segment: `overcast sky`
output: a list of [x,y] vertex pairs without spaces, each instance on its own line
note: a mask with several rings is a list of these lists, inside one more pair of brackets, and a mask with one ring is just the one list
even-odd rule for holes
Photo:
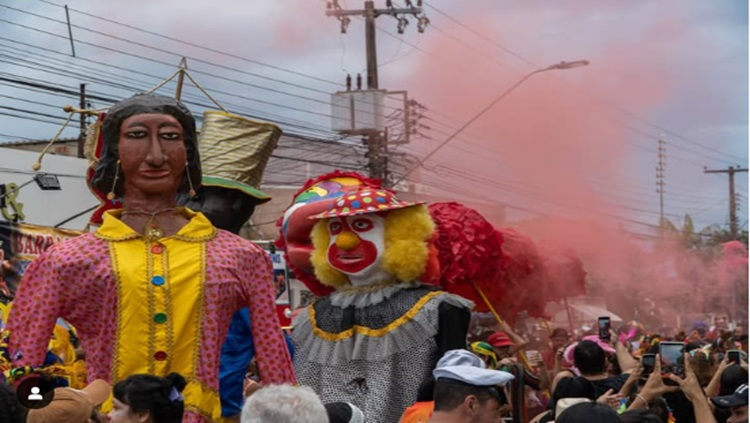
[[[431,25],[420,35],[414,18],[402,36],[397,33],[395,18],[379,16],[377,38],[381,89],[409,91],[409,96],[426,106],[424,136],[395,150],[422,157],[520,78],[534,70],[565,60],[588,59],[590,67],[536,74],[425,163],[423,169],[406,179],[425,183],[432,192],[510,204],[509,219],[520,218],[531,212],[573,217],[618,217],[636,232],[646,233],[658,221],[659,201],[654,182],[659,137],[667,142],[665,212],[673,221],[690,212],[698,227],[728,223],[727,175],[703,174],[703,165],[716,170],[732,165],[748,167],[748,2],[685,0],[464,1],[436,0],[423,2]],[[87,83],[87,91],[108,98],[122,98],[154,85],[172,73],[181,56],[187,56],[190,73],[229,109],[279,122],[286,131],[331,139],[329,93],[343,89],[345,74],[365,73],[363,20],[354,18],[344,36],[337,20],[326,17],[324,0],[194,0],[68,1],[77,58],[72,58],[62,3],[34,0],[0,0],[0,77],[45,84],[77,91],[79,83]],[[76,97],[0,82],[0,143],[22,138],[50,138],[63,115],[60,106],[77,102]],[[747,172],[736,176],[737,191],[741,194],[740,224],[747,228],[748,195]],[[340,1],[343,8],[361,8],[364,1]],[[184,98],[198,101],[200,93],[188,87]],[[203,48],[163,38],[148,31],[207,48]],[[70,128],[63,136],[76,137],[78,128]],[[164,92],[171,95],[174,85],[168,84]]]

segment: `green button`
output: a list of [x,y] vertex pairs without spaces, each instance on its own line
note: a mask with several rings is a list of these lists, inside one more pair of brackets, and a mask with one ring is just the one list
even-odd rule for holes
[[157,323],[161,324],[166,322],[167,320],[167,315],[164,313],[158,313],[154,315],[154,321]]

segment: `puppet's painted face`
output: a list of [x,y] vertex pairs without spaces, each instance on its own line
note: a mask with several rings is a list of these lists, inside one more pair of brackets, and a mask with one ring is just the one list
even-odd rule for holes
[[159,195],[163,194],[175,196],[180,186],[187,162],[187,154],[182,125],[176,118],[171,115],[163,113],[148,113],[131,116],[122,122],[118,144],[120,164],[125,180],[125,193],[140,193],[144,195]]
[[[308,218],[325,211],[329,208],[331,201],[346,192],[355,190],[364,184],[363,180],[352,177],[332,177],[318,182],[296,196],[293,203],[284,213],[281,229],[281,234],[283,241],[283,248],[286,253],[287,262],[293,269],[297,278],[303,281],[309,286],[318,283],[314,275],[313,265],[310,261],[310,257],[313,247],[310,237],[311,230],[316,221]],[[325,292],[314,292],[318,295],[325,295]]]
[[382,277],[382,272],[380,264],[385,248],[385,220],[382,216],[375,214],[363,214],[345,217],[337,217],[328,219],[327,226],[330,237],[330,241],[327,252],[327,260],[330,265],[348,276],[353,285],[367,285],[378,282],[378,278]]

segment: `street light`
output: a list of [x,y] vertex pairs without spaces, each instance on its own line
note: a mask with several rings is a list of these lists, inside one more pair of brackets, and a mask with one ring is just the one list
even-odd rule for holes
[[558,69],[563,70],[570,69],[579,67],[583,67],[589,65],[589,62],[586,60],[577,60],[579,61],[567,62],[563,61],[558,64],[553,65],[544,70]]
[[568,62],[563,61],[557,64],[535,70],[527,74],[505,91],[455,132],[447,138],[437,147],[418,162],[397,180],[393,184],[394,187],[423,164],[426,161],[472,124],[475,121],[483,115],[520,85],[532,76],[539,73],[552,70],[566,70],[586,66],[590,64],[586,59]]

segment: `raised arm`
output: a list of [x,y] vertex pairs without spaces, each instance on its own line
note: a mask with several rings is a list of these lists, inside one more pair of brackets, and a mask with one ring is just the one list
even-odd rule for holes
[[500,330],[505,333],[510,337],[514,344],[510,349],[511,355],[515,355],[515,353],[522,350],[529,342],[519,335],[515,333],[507,322],[503,321],[500,324]]
[[637,365],[637,361],[633,357],[628,349],[614,332],[610,330],[611,338],[615,341],[613,342],[616,353],[617,359],[622,373],[629,373],[635,369]]
[[283,336],[281,326],[276,312],[275,303],[274,288],[272,283],[273,273],[270,257],[258,247],[253,246],[252,251],[246,258],[243,263],[241,275],[241,290],[244,304],[248,304],[250,309],[251,328],[255,346],[258,368],[263,384],[270,384],[297,383],[288,349]]
[[719,391],[721,378],[724,372],[728,367],[732,365],[728,360],[728,355],[725,355],[723,359],[719,364],[718,368],[714,374],[711,380],[705,390],[705,394],[709,397],[718,395]]
[[685,353],[683,357],[685,365],[685,378],[683,379],[673,374],[667,375],[671,380],[679,384],[680,388],[688,399],[692,403],[695,416],[695,421],[701,423],[716,423],[713,413],[709,405],[709,402],[691,366],[689,354]]
[[58,279],[53,251],[50,250],[32,262],[26,270],[14,299],[6,328],[10,335],[8,349],[13,365],[20,366],[41,366],[44,362],[47,349],[54,327],[58,317],[64,317],[64,308],[69,302],[65,295],[71,288]]

